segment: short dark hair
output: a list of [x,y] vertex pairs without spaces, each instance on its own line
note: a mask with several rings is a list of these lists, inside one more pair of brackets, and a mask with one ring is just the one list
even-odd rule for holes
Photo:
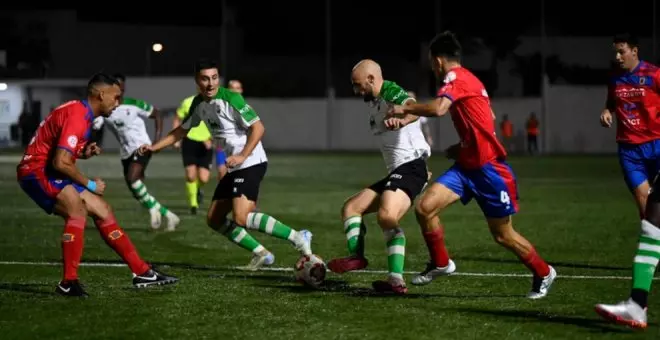
[[113,86],[111,85],[119,85],[119,81],[114,77],[104,73],[97,73],[92,76],[88,82],[87,89],[87,93],[91,93],[97,85],[101,85],[101,84]]
[[429,47],[430,52],[433,57],[444,57],[448,59],[453,60],[460,61],[462,53],[462,48],[458,40],[453,32],[449,31],[446,31],[435,36],[430,42]]
[[113,77],[119,81],[124,82],[126,81],[126,76],[124,74],[120,73],[115,73],[111,76]]
[[208,59],[200,59],[195,63],[194,70],[195,74],[197,74],[202,70],[216,68],[214,69],[219,69],[218,65],[215,61]]
[[618,34],[613,37],[613,42],[614,44],[621,43],[626,43],[631,49],[635,47],[639,48],[639,42],[638,37],[630,33],[620,33],[622,34]]

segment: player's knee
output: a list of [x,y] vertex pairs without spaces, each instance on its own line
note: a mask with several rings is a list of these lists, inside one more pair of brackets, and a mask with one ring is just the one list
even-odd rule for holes
[[197,173],[195,169],[188,169],[187,167],[185,174],[186,180],[190,182],[196,181],[197,179]]
[[416,203],[415,208],[415,214],[418,220],[427,220],[433,218],[437,212],[437,207],[429,200],[425,199],[421,199]]
[[362,215],[363,211],[359,211],[357,204],[352,198],[348,198],[344,203],[341,209],[341,212],[342,218],[346,218],[352,216]]
[[380,207],[377,213],[377,221],[379,225],[383,228],[388,228],[386,229],[394,228],[398,226],[398,217],[396,216],[396,212],[388,208]]
[[80,199],[73,201],[66,210],[66,214],[65,218],[70,218],[74,217],[79,218],[86,218],[88,213],[84,203],[81,199]]
[[140,180],[141,180],[141,174],[138,172],[129,172],[126,177],[126,180],[129,185],[133,185],[131,184],[137,181]]
[[103,200],[99,201],[101,202],[96,203],[93,209],[95,217],[102,219],[106,219],[109,218],[113,216],[113,212],[112,209],[108,203]]
[[222,228],[225,226],[226,222],[226,216],[209,211],[207,215],[207,225],[211,228],[218,231],[222,231]]
[[234,221],[235,223],[240,226],[246,226],[247,222],[247,217],[248,213],[247,211],[243,212],[242,211],[240,212],[234,213],[234,217],[233,215]]

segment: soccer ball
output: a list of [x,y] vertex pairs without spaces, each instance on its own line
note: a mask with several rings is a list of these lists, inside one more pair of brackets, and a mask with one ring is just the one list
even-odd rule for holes
[[315,288],[319,288],[325,279],[326,273],[326,266],[322,258],[317,255],[313,254],[311,255],[305,255],[299,258],[294,267],[295,277],[297,281]]

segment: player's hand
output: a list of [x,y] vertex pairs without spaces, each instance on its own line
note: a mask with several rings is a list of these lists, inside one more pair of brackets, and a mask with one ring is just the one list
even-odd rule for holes
[[153,149],[151,145],[145,145],[147,144],[140,146],[137,151],[140,156],[143,156],[153,152]]
[[392,130],[397,130],[401,128],[405,125],[402,119],[398,118],[391,117],[384,120],[384,124],[387,129]]
[[232,155],[226,159],[226,165],[231,168],[239,166],[246,160],[246,157],[245,157],[241,155]]
[[106,186],[105,182],[100,178],[96,178],[95,177],[94,182],[96,182],[96,188],[94,192],[95,193],[99,195],[103,195],[105,190]]
[[613,118],[611,113],[608,109],[604,109],[606,110],[603,110],[600,116],[600,122],[603,127],[611,127],[613,120]]
[[204,145],[207,150],[210,150],[212,147],[212,141],[210,140],[206,140],[208,141],[204,141]]
[[394,106],[391,106],[387,113],[387,117],[393,117],[398,115],[399,116],[404,114],[404,106],[396,105],[392,105]]
[[173,146],[175,149],[179,150],[181,147],[181,141],[178,141],[174,143]]
[[96,142],[93,142],[86,147],[84,157],[86,158],[90,158],[101,154],[102,150],[100,146],[98,146]]

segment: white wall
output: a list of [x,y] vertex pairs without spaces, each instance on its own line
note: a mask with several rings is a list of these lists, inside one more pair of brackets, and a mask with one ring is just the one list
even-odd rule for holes
[[[330,104],[324,99],[271,99],[246,97],[246,99],[257,111],[266,125],[265,146],[270,150],[378,150],[378,139],[369,134],[368,111],[366,104],[360,99],[337,99]],[[546,90],[547,119],[541,125],[541,149],[550,152],[573,153],[608,153],[616,151],[615,128],[607,129],[600,127],[598,118],[604,104],[606,91],[605,87],[552,86]],[[127,80],[127,96],[147,100],[170,115],[183,98],[194,93],[195,89],[191,77],[155,78],[135,78]],[[10,83],[7,91],[0,92],[0,101],[11,99],[10,113],[5,120],[17,120],[21,110],[24,93],[16,84],[32,87],[33,100],[42,101],[42,116],[46,115],[49,109],[76,96],[71,80],[53,80],[47,82],[22,82]],[[499,123],[504,114],[508,115],[514,126],[516,147],[519,151],[525,147],[524,124],[530,113],[534,112],[541,118],[541,98],[494,98],[492,104]],[[430,120],[435,137],[434,150],[441,150],[458,141],[450,116]],[[107,134],[104,142],[108,150],[118,147],[111,134]],[[167,131],[171,126],[171,116],[165,125]],[[152,133],[154,124],[147,124]],[[542,143],[547,135],[547,146]]]
[[10,141],[11,140],[10,129],[11,125],[18,121],[23,107],[23,102],[25,94],[22,88],[17,86],[13,86],[9,85],[5,90],[0,91],[0,147],[8,146],[12,144]]
[[[264,137],[264,146],[269,150],[379,150],[378,138],[370,134],[367,105],[360,99],[337,99],[332,106],[332,113],[328,117],[328,105],[324,99],[294,99],[290,100],[249,98],[245,98],[257,111],[266,127],[266,133]],[[518,134],[524,133],[524,122],[531,111],[540,112],[540,99],[506,99],[504,100],[495,100],[493,104],[496,114],[500,117],[507,112]],[[459,141],[449,116],[430,120],[435,138],[434,149],[439,151]],[[117,144],[112,133],[106,133],[103,146],[107,149],[117,149]],[[172,120],[170,115],[165,123],[166,130],[171,128]],[[153,123],[148,123],[147,127],[153,137]],[[328,141],[328,132],[332,136]]]

